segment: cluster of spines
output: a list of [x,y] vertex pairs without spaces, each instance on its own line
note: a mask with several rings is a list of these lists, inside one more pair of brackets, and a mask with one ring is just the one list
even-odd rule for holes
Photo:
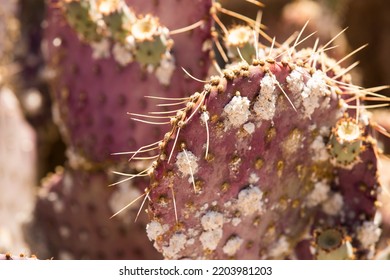
[[[124,184],[117,183],[118,187],[106,192],[103,185],[113,183],[106,178],[112,178],[112,169],[130,172],[144,168],[134,164],[129,168],[128,162],[121,157],[113,158],[112,153],[122,151],[155,137],[160,137],[160,128],[152,130],[141,125],[135,125],[126,116],[126,110],[141,112],[154,106],[156,102],[152,100],[144,101],[142,96],[155,91],[163,99],[165,95],[182,96],[189,91],[193,92],[199,85],[176,71],[172,73],[173,59],[170,53],[172,46],[170,35],[185,32],[181,29],[171,32],[159,23],[164,23],[172,29],[187,24],[194,19],[199,19],[197,27],[205,24],[203,28],[175,37],[177,49],[175,56],[176,62],[196,75],[205,76],[210,64],[208,57],[209,51],[201,49],[203,42],[210,38],[209,29],[211,22],[208,12],[212,0],[188,1],[180,1],[179,5],[184,6],[186,10],[172,16],[166,2],[132,1],[127,7],[124,1],[103,1],[69,0],[49,2],[45,43],[47,47],[47,57],[55,76],[53,83],[56,105],[61,127],[68,142],[68,165],[65,169],[64,175],[58,174],[66,183],[52,181],[43,187],[47,192],[43,193],[39,200],[37,219],[43,221],[40,225],[50,235],[47,241],[50,245],[51,255],[58,257],[58,252],[66,252],[63,258],[95,257],[96,247],[83,244],[89,249],[81,251],[76,243],[69,240],[77,237],[77,231],[62,230],[60,233],[52,228],[76,228],[80,215],[72,215],[68,213],[69,207],[65,207],[63,215],[54,211],[60,205],[87,196],[96,202],[95,210],[100,211],[99,217],[107,213],[107,218],[121,206],[120,202],[106,201],[106,195],[121,196],[126,199],[127,195],[122,192]],[[142,237],[142,226],[136,225],[127,228],[130,237],[120,240],[121,251],[131,254],[132,248],[124,243],[134,241],[138,228]],[[117,250],[108,239],[99,241],[99,249],[107,244],[104,254],[98,254],[97,258],[108,257],[112,252],[114,257],[130,257],[127,255],[115,256]],[[69,186],[76,192],[67,193],[69,199],[51,199]],[[105,220],[110,225],[124,227],[122,219]],[[129,258],[157,258],[157,252],[153,251],[156,255],[134,255]],[[89,242],[93,243],[93,237],[100,238],[99,233],[91,229]],[[81,200],[79,206],[89,210],[90,203]],[[100,185],[91,182],[91,177],[99,176]],[[137,182],[128,189],[143,188],[142,184]],[[146,252],[148,246],[143,245],[142,250],[138,247],[135,251]],[[102,221],[98,219],[89,223],[94,227]],[[93,188],[93,194],[88,193],[89,187]],[[120,64],[127,67],[118,67],[116,61]],[[119,231],[109,229],[113,234]],[[105,59],[110,53],[113,57]],[[139,223],[145,223],[141,217]],[[123,130],[128,135],[123,137]],[[190,49],[191,56],[186,55]],[[140,114],[133,117],[142,118]],[[53,222],[45,223],[53,218]]]
[[[213,87],[218,87],[218,92],[223,92],[223,85],[220,84],[220,79],[216,76],[205,87],[204,91],[196,94],[187,100],[183,99],[178,103],[182,104],[189,101],[184,109],[177,111],[176,115],[169,120],[173,128],[163,139],[155,144],[161,151],[157,161],[154,162],[153,166],[139,175],[151,174],[155,171],[159,163],[172,160],[175,147],[179,147],[181,156],[175,160],[181,158],[184,163],[184,169],[180,170],[182,175],[189,175],[193,174],[197,167],[196,159],[194,164],[186,164],[186,162],[193,162],[194,154],[186,148],[185,142],[178,141],[180,132],[197,113],[201,113],[201,119],[208,132],[208,122],[217,121],[221,129],[221,134],[226,128],[226,123],[219,121],[207,111],[206,101]],[[309,55],[305,55],[303,52],[299,54],[294,54],[294,50],[300,41],[297,38],[293,47],[285,49],[274,49],[274,41],[272,47],[265,50],[256,46],[251,46],[249,42],[253,39],[250,36],[246,37],[248,43],[244,43],[240,42],[236,45],[227,43],[231,60],[250,60],[254,57],[253,65],[258,66],[265,67],[265,72],[269,74],[270,79],[272,80],[272,73],[271,69],[275,63],[290,67],[290,70],[295,70],[300,67],[311,68],[308,72],[312,75],[316,73],[322,75],[315,70],[319,64],[322,68],[322,74],[329,72],[336,72],[338,64],[330,63],[330,66],[323,62],[319,62],[320,58],[326,50],[326,46],[316,51],[316,45],[313,51],[309,51]],[[345,127],[344,122],[361,126],[359,117],[355,121],[346,115],[332,130],[332,134],[324,136],[332,139],[331,143],[328,148],[331,154],[336,159],[332,162],[337,166],[346,167],[351,167],[358,161],[363,143],[362,132],[360,127],[358,131],[358,136],[351,141],[345,133],[340,137],[341,130]],[[350,69],[345,69],[335,74],[331,73],[334,77],[326,81],[326,86],[329,87],[335,84],[344,90],[339,90],[341,95],[346,89],[352,92],[358,92],[355,96],[360,95],[361,89],[351,86],[349,88],[348,79],[344,79],[344,75]],[[243,63],[238,67],[234,67],[226,70],[223,74],[226,79],[235,79],[241,75],[241,77],[248,77],[249,73],[247,64]],[[199,192],[202,188],[202,183],[191,175],[189,180],[193,186],[195,193]],[[209,145],[209,137],[207,134],[204,154],[206,159],[212,161],[213,155],[208,149]],[[311,107],[309,103],[308,106],[303,105],[306,112],[304,114],[310,119],[311,114],[316,108]],[[280,59],[277,63],[275,57],[278,58],[284,54],[287,56],[295,55],[294,59],[290,60],[286,59]],[[247,105],[238,92],[236,99],[241,102],[241,106],[245,109]],[[148,151],[149,153],[151,145],[137,150],[134,154]],[[152,184],[145,194],[145,200],[157,184]],[[255,128],[251,125],[247,125],[244,129],[247,133],[251,132]],[[361,110],[364,106],[356,104],[357,111]],[[172,143],[171,150],[167,150],[168,142]],[[352,100],[357,102],[363,100],[359,97]],[[345,105],[348,104],[340,98],[340,102]],[[283,162],[279,166],[280,170],[283,170]],[[234,34],[234,29],[227,34]],[[276,83],[275,85],[281,88],[281,85]],[[272,138],[272,133],[270,130],[270,138]],[[289,99],[288,94],[283,94]],[[349,139],[341,139],[346,136]],[[290,103],[295,110],[294,104]],[[271,101],[270,105],[275,103]],[[226,115],[226,119],[230,118]],[[347,160],[343,159],[347,156]],[[162,198],[162,202],[166,201]]]
[[[363,150],[362,145],[366,133],[363,128],[368,124],[365,120],[350,117],[348,113],[357,114],[361,114],[365,118],[364,112],[365,107],[362,103],[360,106],[348,105],[342,96],[344,94],[342,89],[348,88],[347,84],[343,82],[339,82],[331,77],[326,76],[324,72],[309,67],[307,80],[310,80],[313,76],[323,80],[322,88],[324,96],[328,96],[332,93],[340,96],[339,99],[339,104],[341,115],[337,122],[326,137],[330,138],[328,148],[335,166],[349,167],[358,161],[359,154]],[[164,160],[167,158],[166,145],[169,140],[189,122],[196,113],[202,114],[201,120],[206,124],[210,117],[205,102],[212,88],[216,88],[218,93],[222,93],[225,82],[218,76],[212,76],[201,93],[198,92],[188,98],[182,98],[181,104],[186,103],[184,108],[177,110],[175,116],[170,117],[170,123],[173,129],[165,135],[164,139],[156,144],[161,152],[158,160]],[[275,86],[281,87],[281,84],[287,84],[292,94],[303,90],[304,82],[303,80],[304,72],[303,68],[308,68],[299,57],[297,63],[293,63],[292,59],[288,60],[284,58],[277,61],[273,58],[269,57],[265,59],[253,59],[252,66],[260,66],[265,73],[264,77],[274,81]],[[249,75],[249,65],[246,60],[225,69],[221,72],[223,79],[232,80],[242,77],[246,79]],[[280,82],[276,80],[270,69],[276,67],[288,67],[290,75],[286,77],[286,81]],[[302,112],[297,113],[308,117],[309,119],[315,108],[304,108],[303,105]],[[294,105],[286,93],[282,91],[296,112],[298,107]],[[355,91],[358,96],[360,90],[352,85],[350,90]],[[351,112],[347,113],[348,108],[356,108],[356,112]],[[298,97],[303,102],[303,98],[311,97],[307,94],[303,97]],[[239,91],[234,98],[241,98]],[[137,153],[142,152],[144,148],[140,148]],[[384,102],[388,99],[381,97]],[[225,118],[229,119],[228,113]],[[309,111],[305,115],[305,110]],[[296,77],[298,80],[293,81]]]
[[[334,95],[339,101],[339,118],[331,130],[323,135],[326,139],[330,139],[328,147],[324,144],[328,141],[323,142],[323,148],[335,159],[331,161],[335,168],[349,169],[359,161],[359,154],[364,150],[365,140],[363,127],[369,125],[364,120],[364,110],[365,106],[359,103],[365,98],[365,93],[370,96],[370,92],[350,84],[349,78],[345,75],[348,71],[339,67],[339,62],[334,62],[328,59],[324,61],[324,54],[326,46],[318,50],[295,52],[298,37],[293,47],[289,48],[274,50],[278,54],[260,58],[255,46],[252,55],[256,57],[251,65],[262,67],[265,74],[263,79],[268,77],[272,80],[273,74],[271,69],[278,67],[288,67],[290,74],[284,83],[274,79],[274,86],[278,86],[293,107],[296,112],[296,107],[283,90],[281,84],[286,85],[294,95],[294,87],[303,87],[296,90],[304,93],[304,85],[303,78],[298,77],[302,81],[291,82],[295,77],[291,76],[291,72],[300,73],[304,67],[309,74],[306,79],[306,87],[311,82],[312,90],[316,91],[320,86],[324,97]],[[233,123],[229,119],[229,115],[225,115],[225,122],[218,121],[219,117],[207,111],[207,100],[211,91],[223,94],[226,81],[250,77],[249,65],[245,62],[241,62],[238,66],[228,68],[222,72],[223,78],[212,77],[205,87],[203,92],[197,93],[190,98],[185,108],[177,111],[176,118],[171,119],[172,130],[157,144],[161,151],[158,159],[148,171],[153,178],[161,176],[161,171],[153,172],[161,164],[165,166],[173,157],[173,151],[177,146],[179,150],[175,164],[179,167],[181,176],[189,176],[189,181],[193,186],[195,194],[201,191],[203,183],[193,177],[199,165],[197,157],[187,148],[185,142],[179,139],[180,132],[197,113],[201,115],[201,119],[207,130],[207,139],[204,148],[205,158],[212,161],[213,156],[209,149],[209,135],[208,123],[210,119],[221,127],[221,134]],[[337,248],[343,248],[342,256],[337,255],[330,249],[319,249],[317,258],[353,258],[354,254],[348,237],[344,235],[343,230],[331,229],[316,233],[317,243],[321,243],[328,234],[335,237],[335,232],[342,232]],[[301,99],[303,112],[297,112],[310,120],[312,114],[319,105],[305,104]],[[234,97],[239,101],[232,105],[247,111],[249,107],[239,93]],[[343,98],[343,94],[349,94],[354,96],[351,100],[359,104],[350,106]],[[238,126],[245,125],[248,119],[243,112],[238,118]],[[174,198],[175,194],[172,188],[172,196],[175,212],[176,222],[180,225]],[[159,187],[157,178],[147,191],[148,197],[153,188]],[[166,204],[168,199],[161,197],[162,201],[153,201],[152,204]],[[254,127],[248,125],[243,130],[247,133],[253,132]],[[371,96],[376,96],[385,102],[385,98],[374,93],[375,88]],[[356,119],[349,117],[348,113],[356,115]],[[316,61],[318,56],[323,56],[321,61]],[[311,102],[317,102],[319,97],[315,97]],[[323,84],[318,86],[319,79],[322,79]],[[308,95],[298,98],[314,98]],[[329,256],[321,251],[332,252]],[[242,55],[238,50],[241,60],[245,60]],[[174,170],[167,172],[174,176]],[[180,233],[180,227],[174,226]],[[161,229],[160,234],[167,231]],[[143,152],[141,147],[137,152]],[[177,164],[181,160],[184,164]],[[271,47],[269,54],[273,53]],[[309,81],[312,77],[314,81]],[[313,78],[317,76],[317,80]]]

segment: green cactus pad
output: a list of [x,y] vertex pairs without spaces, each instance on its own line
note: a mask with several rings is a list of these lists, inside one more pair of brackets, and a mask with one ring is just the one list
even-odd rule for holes
[[95,20],[91,19],[91,7],[89,1],[79,0],[70,0],[63,3],[64,7],[64,13],[69,24],[74,28],[81,38],[88,42],[93,42],[98,41],[102,38],[98,31],[98,26]]
[[340,260],[353,259],[354,255],[353,252],[353,248],[348,237],[346,237],[342,230],[330,228],[316,233],[315,244],[317,252],[315,257],[320,260]]
[[346,167],[351,166],[355,162],[357,162],[360,153],[362,149],[362,131],[359,125],[356,121],[350,118],[341,118],[338,122],[334,128],[331,135],[329,147],[331,155],[334,159],[335,164]]

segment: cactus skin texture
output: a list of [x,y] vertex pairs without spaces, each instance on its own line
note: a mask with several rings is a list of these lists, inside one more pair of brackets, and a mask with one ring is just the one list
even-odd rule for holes
[[[108,37],[100,41],[86,40],[82,34],[68,25],[64,17],[68,11],[65,7],[76,1],[61,1],[57,4],[51,3],[45,37],[46,56],[55,77],[52,82],[57,118],[66,141],[69,146],[69,155],[75,163],[90,168],[90,166],[120,161],[123,157],[112,157],[112,153],[134,150],[143,145],[162,137],[163,126],[157,126],[152,129],[144,123],[136,123],[128,117],[127,112],[144,114],[145,112],[162,110],[155,104],[162,103],[144,97],[148,95],[179,97],[187,96],[199,88],[199,83],[183,76],[182,67],[199,78],[206,77],[210,65],[209,52],[202,49],[203,44],[210,39],[210,26],[211,22],[208,18],[208,12],[212,1],[176,1],[170,0],[163,3],[150,1],[129,1],[130,8],[135,16],[148,15],[150,20],[155,24],[171,30],[184,27],[204,19],[204,25],[191,31],[171,36],[174,44],[170,56],[175,64],[160,68],[137,61],[122,61],[126,55],[126,46],[117,47],[122,43],[119,39]],[[165,8],[177,5],[181,12],[173,15]],[[141,36],[138,32],[134,39],[136,44]],[[64,8],[58,9],[53,7],[62,4]],[[120,52],[116,57],[116,49],[125,49]],[[147,36],[144,43],[150,43]],[[172,75],[166,74],[173,70]],[[136,53],[135,56],[143,54]],[[90,1],[80,1],[85,3]]]
[[[157,126],[151,130],[149,125],[131,120],[127,113],[144,114],[151,111],[161,111],[162,107],[154,106],[165,101],[144,98],[148,95],[156,95],[160,97],[184,97],[200,88],[199,83],[183,75],[181,67],[200,78],[206,77],[211,63],[209,52],[201,47],[211,38],[211,19],[208,15],[212,0],[186,1],[177,2],[172,0],[162,2],[144,1],[106,1],[66,0],[60,1],[49,1],[47,21],[44,38],[45,56],[53,77],[51,82],[55,117],[66,143],[68,161],[64,170],[48,179],[44,186],[36,207],[36,225],[44,234],[48,244],[49,257],[64,259],[157,259],[162,257],[152,246],[145,235],[146,222],[141,214],[136,224],[132,224],[136,215],[126,219],[119,215],[110,220],[112,215],[126,205],[117,197],[128,198],[129,193],[138,193],[146,187],[145,180],[135,181],[133,185],[120,184],[108,190],[107,185],[117,182],[112,175],[112,171],[126,171],[142,168],[135,164],[128,168],[128,155],[116,156],[111,154],[136,149],[140,146],[156,141],[163,136],[163,126]],[[187,26],[204,19],[202,26],[188,32],[170,35],[168,31]],[[177,4],[181,12],[173,16],[169,7]]]
[[[324,54],[322,62],[302,63],[311,59],[314,50],[307,49],[300,51],[290,49],[290,56],[260,57],[250,65],[242,62],[223,70],[223,76],[211,77],[201,93],[196,93],[190,98],[186,109],[178,111],[176,120],[160,145],[161,151],[159,157],[153,164],[150,187],[147,191],[150,198],[149,211],[152,220],[147,227],[148,238],[155,242],[155,247],[168,259],[248,259],[319,258],[363,259],[372,256],[375,244],[379,240],[380,230],[375,219],[377,195],[379,184],[377,178],[377,155],[375,140],[370,136],[372,131],[363,108],[354,109],[342,99],[353,88],[343,70]],[[336,130],[352,120],[357,117],[357,131],[349,129]],[[339,160],[338,153],[348,154],[349,161]],[[336,141],[339,145],[358,147],[345,150],[335,146]],[[285,50],[274,50],[275,55]]]
[[39,218],[37,227],[45,229],[47,233],[47,242],[49,257],[35,250],[40,258],[69,259],[160,259],[161,255],[157,253],[145,236],[145,215],[140,215],[138,223],[133,223],[138,210],[138,205],[123,216],[110,217],[122,207],[126,205],[128,196],[134,198],[140,194],[138,190],[127,183],[108,189],[108,185],[115,179],[104,172],[86,172],[69,168],[59,168],[56,173],[49,176],[45,179],[37,205],[36,214]]
[[[248,42],[225,44],[231,64],[217,76],[210,77],[202,90],[200,84],[182,73],[181,66],[198,79],[205,79],[211,63],[209,52],[212,24],[210,8],[217,1],[207,0],[166,0],[162,1],[128,0],[50,0],[43,44],[50,72],[55,115],[68,147],[68,163],[44,180],[35,211],[37,231],[44,231],[49,253],[41,254],[32,248],[40,257],[60,259],[158,259],[162,256],[169,259],[367,259],[378,253],[376,246],[381,234],[377,219],[377,198],[379,192],[377,150],[369,119],[362,100],[355,101],[368,92],[353,86],[344,69],[323,54],[320,46],[300,51],[276,44],[271,48],[253,46],[253,28],[246,28]],[[134,180],[125,181],[110,189],[108,185],[121,180],[112,175],[111,170],[136,173],[148,163],[127,162],[128,155],[113,157],[112,153],[138,150],[138,157],[145,159],[153,156],[153,151],[158,151],[157,160]],[[152,129],[143,122],[136,123],[127,116],[127,112],[133,113],[133,117],[159,123],[158,116],[169,116]],[[202,20],[203,24],[193,30],[179,34],[171,31]],[[142,211],[141,200],[149,202],[149,222],[141,213],[136,224],[132,221]],[[130,201],[137,201],[125,213],[109,218]],[[184,108],[173,113],[177,107],[169,105],[154,107],[159,103],[177,103]],[[170,99],[165,101],[144,98],[145,94]],[[144,115],[151,111],[160,111],[150,119]],[[151,184],[147,186],[143,178],[151,175]],[[16,259],[8,255],[0,255],[0,259]],[[230,34],[224,34],[220,41],[228,40]],[[241,62],[241,56],[250,63]],[[173,9],[181,12],[172,15]]]

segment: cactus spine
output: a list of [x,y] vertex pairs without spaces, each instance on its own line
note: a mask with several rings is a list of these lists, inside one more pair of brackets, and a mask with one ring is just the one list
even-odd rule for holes
[[[222,71],[221,75],[210,77],[202,92],[189,96],[186,108],[178,111],[169,131],[159,145],[160,151],[159,156],[152,166],[151,183],[146,192],[150,198],[149,211],[152,221],[147,227],[148,236],[167,259],[196,258],[227,259],[259,259],[300,258],[302,250],[308,252],[317,250],[316,254],[309,253],[308,258],[369,258],[372,254],[382,232],[376,219],[379,182],[377,178],[377,151],[365,107],[360,101],[362,91],[350,82],[346,70],[325,55],[324,48],[296,50],[295,46],[289,47],[258,49],[254,60],[249,64],[245,61],[233,64]],[[370,96],[376,93],[366,93]]]

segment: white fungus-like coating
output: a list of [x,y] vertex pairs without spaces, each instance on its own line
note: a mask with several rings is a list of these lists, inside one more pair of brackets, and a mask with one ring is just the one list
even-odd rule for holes
[[125,66],[132,62],[133,62],[134,58],[130,50],[121,44],[120,43],[116,43],[113,48],[112,52],[115,60],[117,62],[122,66]]
[[189,245],[193,245],[195,243],[195,239],[193,238],[189,238],[191,239],[188,239],[186,244]]
[[274,75],[271,75],[267,73],[260,82],[261,89],[260,90],[260,95],[264,96],[268,98],[272,96],[274,92],[276,87],[277,81]]
[[303,90],[304,86],[305,86],[302,71],[304,70],[300,67],[297,67],[297,69],[294,69],[286,78],[287,86],[288,88],[294,96],[299,96]]
[[357,230],[357,236],[358,240],[362,243],[363,247],[367,248],[374,244],[379,240],[381,233],[381,229],[374,223],[370,221],[365,221],[362,226],[360,226]]
[[169,246],[165,246],[162,248],[163,254],[166,257],[170,259],[176,259],[180,256],[177,255],[181,250],[185,248],[185,245],[187,241],[185,234],[181,233],[177,233],[172,236],[169,241]]
[[199,159],[190,151],[186,150],[183,150],[183,151],[177,154],[176,161],[176,165],[183,176],[193,175],[197,172],[198,168],[198,163],[197,163]]
[[265,120],[271,120],[274,116],[276,109],[276,100],[277,96],[274,93],[276,86],[277,82],[274,76],[267,73],[263,78],[260,83],[261,88],[259,96],[257,97],[253,107],[254,111],[259,118]]
[[289,251],[289,244],[285,236],[281,236],[278,240],[270,249],[268,253],[269,256],[273,258],[277,258],[282,256],[288,253]]
[[334,216],[340,213],[341,210],[344,204],[342,195],[339,193],[334,193],[328,200],[323,203],[322,208],[322,209],[326,214]]
[[299,130],[295,130],[280,144],[282,144],[282,148],[283,154],[285,158],[291,157],[293,154],[297,152],[300,147],[302,147],[302,139],[304,139],[304,137],[300,131]]
[[103,39],[97,42],[93,42],[92,41],[91,46],[93,52],[92,55],[93,59],[97,59],[108,58],[110,55],[110,43],[108,39]]
[[327,200],[329,191],[330,191],[330,187],[326,181],[322,180],[324,181],[317,182],[315,183],[314,188],[308,195],[306,199],[306,205],[309,207],[314,207]]
[[223,219],[223,214],[218,212],[213,211],[209,211],[204,215],[202,216],[201,221],[202,226],[205,231],[217,229],[222,227],[223,225],[224,220]]
[[157,237],[165,233],[169,228],[169,226],[165,224],[166,225],[163,225],[160,223],[156,221],[151,221],[146,227],[146,232],[149,239],[150,240],[156,240]]
[[312,157],[314,161],[325,161],[329,160],[330,156],[327,148],[324,141],[323,137],[320,135],[318,135],[311,144],[310,147],[311,152],[312,150]]
[[155,74],[159,82],[163,85],[169,85],[171,80],[171,78],[176,67],[175,62],[172,56],[168,53],[165,58],[164,58],[160,61],[160,65],[156,68]]
[[241,126],[247,122],[250,115],[249,106],[250,106],[250,102],[248,98],[239,96],[234,96],[229,103],[225,106],[223,111],[223,115],[225,118],[225,129],[227,129],[231,127],[236,128],[240,126]]
[[205,124],[207,123],[210,118],[209,113],[207,112],[203,112],[200,117],[201,121]]
[[190,237],[194,237],[199,235],[200,231],[196,229],[192,228],[189,228],[187,232],[189,234],[186,234]]
[[240,191],[238,195],[237,203],[237,207],[243,216],[254,214],[253,213],[264,211],[263,210],[263,200],[262,202],[263,192],[257,187],[249,187]]
[[249,134],[251,134],[255,131],[255,127],[254,123],[249,122],[245,124],[244,123],[243,127],[245,131]]
[[301,94],[303,99],[303,104],[305,111],[305,116],[309,118],[313,113],[320,105],[320,99],[328,94],[329,92],[326,84],[324,72],[317,70],[307,82]]
[[224,253],[228,255],[229,256],[234,256],[241,246],[243,242],[243,239],[237,236],[234,236],[230,238],[229,239],[226,243],[222,249]]
[[202,243],[203,249],[215,250],[217,248],[218,244],[222,237],[223,233],[223,232],[222,228],[218,228],[220,229],[211,230],[203,232],[200,236],[199,239],[201,242]]
[[252,185],[256,184],[259,180],[260,179],[258,175],[255,173],[251,173],[249,177],[248,183]]
[[207,211],[205,210],[209,208],[209,204],[208,203],[204,203],[201,207],[200,209],[202,212]]
[[215,211],[209,211],[204,215],[202,216],[201,221],[202,226],[205,231],[200,235],[199,239],[201,242],[204,249],[215,250],[219,242],[222,237],[223,233],[222,227],[224,222],[223,214]]

